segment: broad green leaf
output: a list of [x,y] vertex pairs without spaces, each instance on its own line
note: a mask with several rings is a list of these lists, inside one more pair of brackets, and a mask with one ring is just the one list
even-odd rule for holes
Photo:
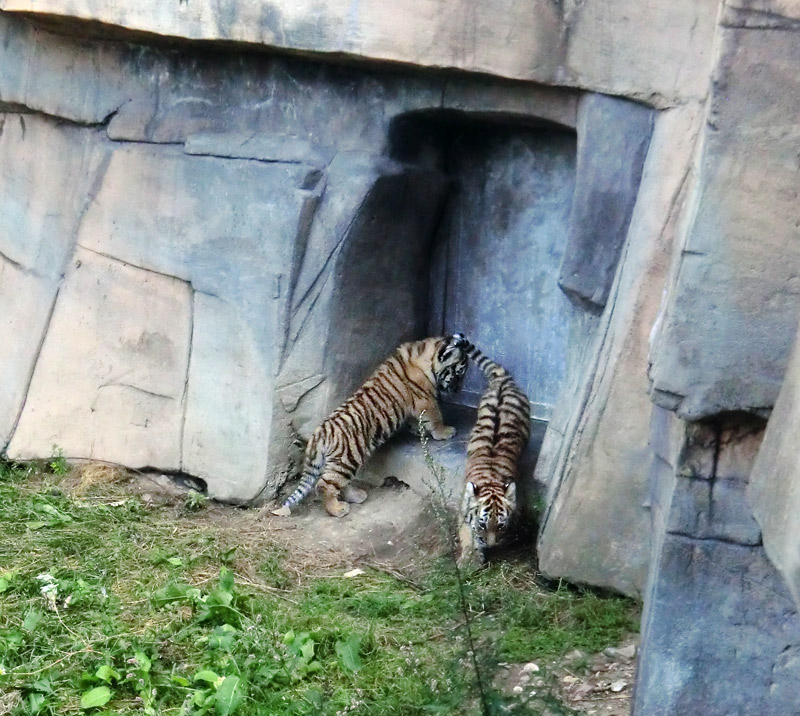
[[187,687],[191,685],[191,682],[187,679],[181,676],[173,674],[170,678],[172,682],[180,686]]
[[314,652],[314,644],[313,640],[309,639],[302,644],[301,649],[301,653],[305,660],[310,660],[313,658]]
[[357,634],[352,634],[344,641],[337,641],[335,645],[335,649],[341,665],[348,671],[352,672],[356,672],[362,667],[362,663],[359,654],[361,643],[361,639]]
[[134,658],[138,666],[138,670],[147,673],[149,673],[151,666],[151,661],[142,651],[138,651],[134,653]]
[[22,625],[23,629],[29,633],[33,632],[43,618],[43,614],[37,610],[29,609],[27,612]]
[[309,689],[303,694],[303,698],[307,700],[313,706],[318,709],[321,709],[323,705],[323,693],[316,689]]
[[10,586],[15,573],[10,572],[5,572],[0,575],[0,593],[5,592]]
[[80,704],[81,708],[85,710],[102,706],[106,704],[111,698],[111,691],[108,686],[102,686],[96,687],[84,693],[81,698]]
[[46,526],[49,523],[42,521],[31,521],[24,524],[29,530],[34,531],[38,530]]
[[32,692],[28,694],[27,703],[27,712],[31,714],[36,714],[40,712],[46,700],[45,694],[36,692]]
[[228,624],[224,624],[215,628],[213,632],[209,637],[208,642],[209,646],[213,648],[226,649],[231,649],[237,632],[235,628]]
[[305,673],[308,674],[315,673],[322,670],[322,664],[318,661],[314,660],[309,663],[305,666]]
[[226,592],[232,593],[234,589],[234,577],[232,571],[223,566],[220,571],[220,588]]
[[219,716],[229,716],[233,713],[240,703],[244,695],[240,677],[231,675],[226,677],[217,689],[215,698],[216,706],[216,710]]
[[170,565],[175,566],[181,566],[183,563],[181,558],[173,556],[174,557],[170,557],[166,560]]
[[153,595],[153,599],[162,602],[170,602],[184,599],[191,598],[190,592],[192,588],[185,584],[170,583],[160,589],[155,591]]
[[113,681],[119,681],[121,677],[120,673],[118,672],[111,666],[106,664],[99,667],[95,675],[96,678],[109,684]]
[[213,671],[209,670],[202,670],[193,677],[193,681],[204,681],[211,684],[216,684],[221,681],[221,677]]

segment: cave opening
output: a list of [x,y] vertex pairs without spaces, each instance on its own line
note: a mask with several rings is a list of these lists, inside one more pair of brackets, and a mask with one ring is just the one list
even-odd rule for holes
[[[565,376],[572,304],[558,286],[559,269],[567,240],[567,230],[575,182],[576,134],[566,128],[525,118],[475,116],[460,112],[441,110],[409,113],[396,118],[390,127],[388,152],[392,159],[414,168],[439,172],[445,177],[447,189],[430,231],[429,253],[419,277],[418,291],[428,297],[418,305],[423,314],[414,321],[430,336],[463,331],[481,350],[508,369],[530,398],[533,422],[532,437],[521,468],[520,483],[527,503],[533,488],[533,470],[544,433]],[[458,428],[458,438],[449,445],[434,444],[435,456],[451,473],[462,474],[465,445],[485,382],[473,365],[461,393],[444,398],[444,417]],[[392,472],[392,458],[378,456],[382,471]],[[451,488],[454,498],[460,488],[458,477]]]

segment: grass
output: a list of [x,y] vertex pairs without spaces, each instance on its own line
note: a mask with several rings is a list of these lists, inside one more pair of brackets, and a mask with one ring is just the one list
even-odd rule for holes
[[[94,469],[73,473],[57,458],[38,465],[0,464],[0,714],[227,714],[368,715],[481,714],[481,707],[464,637],[464,620],[451,564],[445,559],[418,566],[412,576],[366,567],[358,577],[343,576],[352,565],[313,563],[246,512],[210,506],[192,495],[183,503],[148,506],[132,490],[125,474]],[[569,588],[547,589],[529,564],[513,560],[493,565],[465,579],[464,588],[478,656],[490,679],[501,662],[546,662],[577,648],[590,652],[615,644],[636,628],[637,606],[628,600]],[[505,694],[489,693],[492,713],[536,713]]]

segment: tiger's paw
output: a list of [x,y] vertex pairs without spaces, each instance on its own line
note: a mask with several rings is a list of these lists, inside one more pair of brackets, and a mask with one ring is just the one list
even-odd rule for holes
[[289,507],[282,506],[278,508],[271,511],[273,515],[283,517],[287,517],[291,515],[291,511]]
[[457,559],[457,566],[463,571],[467,573],[475,572],[483,567],[485,563],[481,554],[471,549],[461,550],[461,553]]
[[337,499],[325,501],[325,509],[331,516],[338,517],[344,517],[350,512],[350,506],[347,502],[343,502]]
[[346,502],[356,504],[362,503],[367,499],[368,495],[367,491],[351,485],[347,485],[342,492],[342,497]]
[[440,430],[434,431],[431,433],[432,437],[436,440],[447,440],[452,438],[456,433],[456,428],[451,426],[445,426]]

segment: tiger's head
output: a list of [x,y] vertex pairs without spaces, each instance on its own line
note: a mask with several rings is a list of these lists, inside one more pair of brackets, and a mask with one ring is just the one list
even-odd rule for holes
[[468,482],[465,487],[463,511],[465,521],[469,524],[475,545],[481,552],[487,548],[492,548],[503,543],[507,536],[508,530],[516,505],[516,487],[514,482],[510,482],[501,496],[495,490],[489,490],[484,493],[472,482]]
[[436,352],[432,366],[437,388],[440,393],[454,393],[460,391],[469,364],[468,355],[466,351],[466,340],[461,333],[442,339],[441,345]]

